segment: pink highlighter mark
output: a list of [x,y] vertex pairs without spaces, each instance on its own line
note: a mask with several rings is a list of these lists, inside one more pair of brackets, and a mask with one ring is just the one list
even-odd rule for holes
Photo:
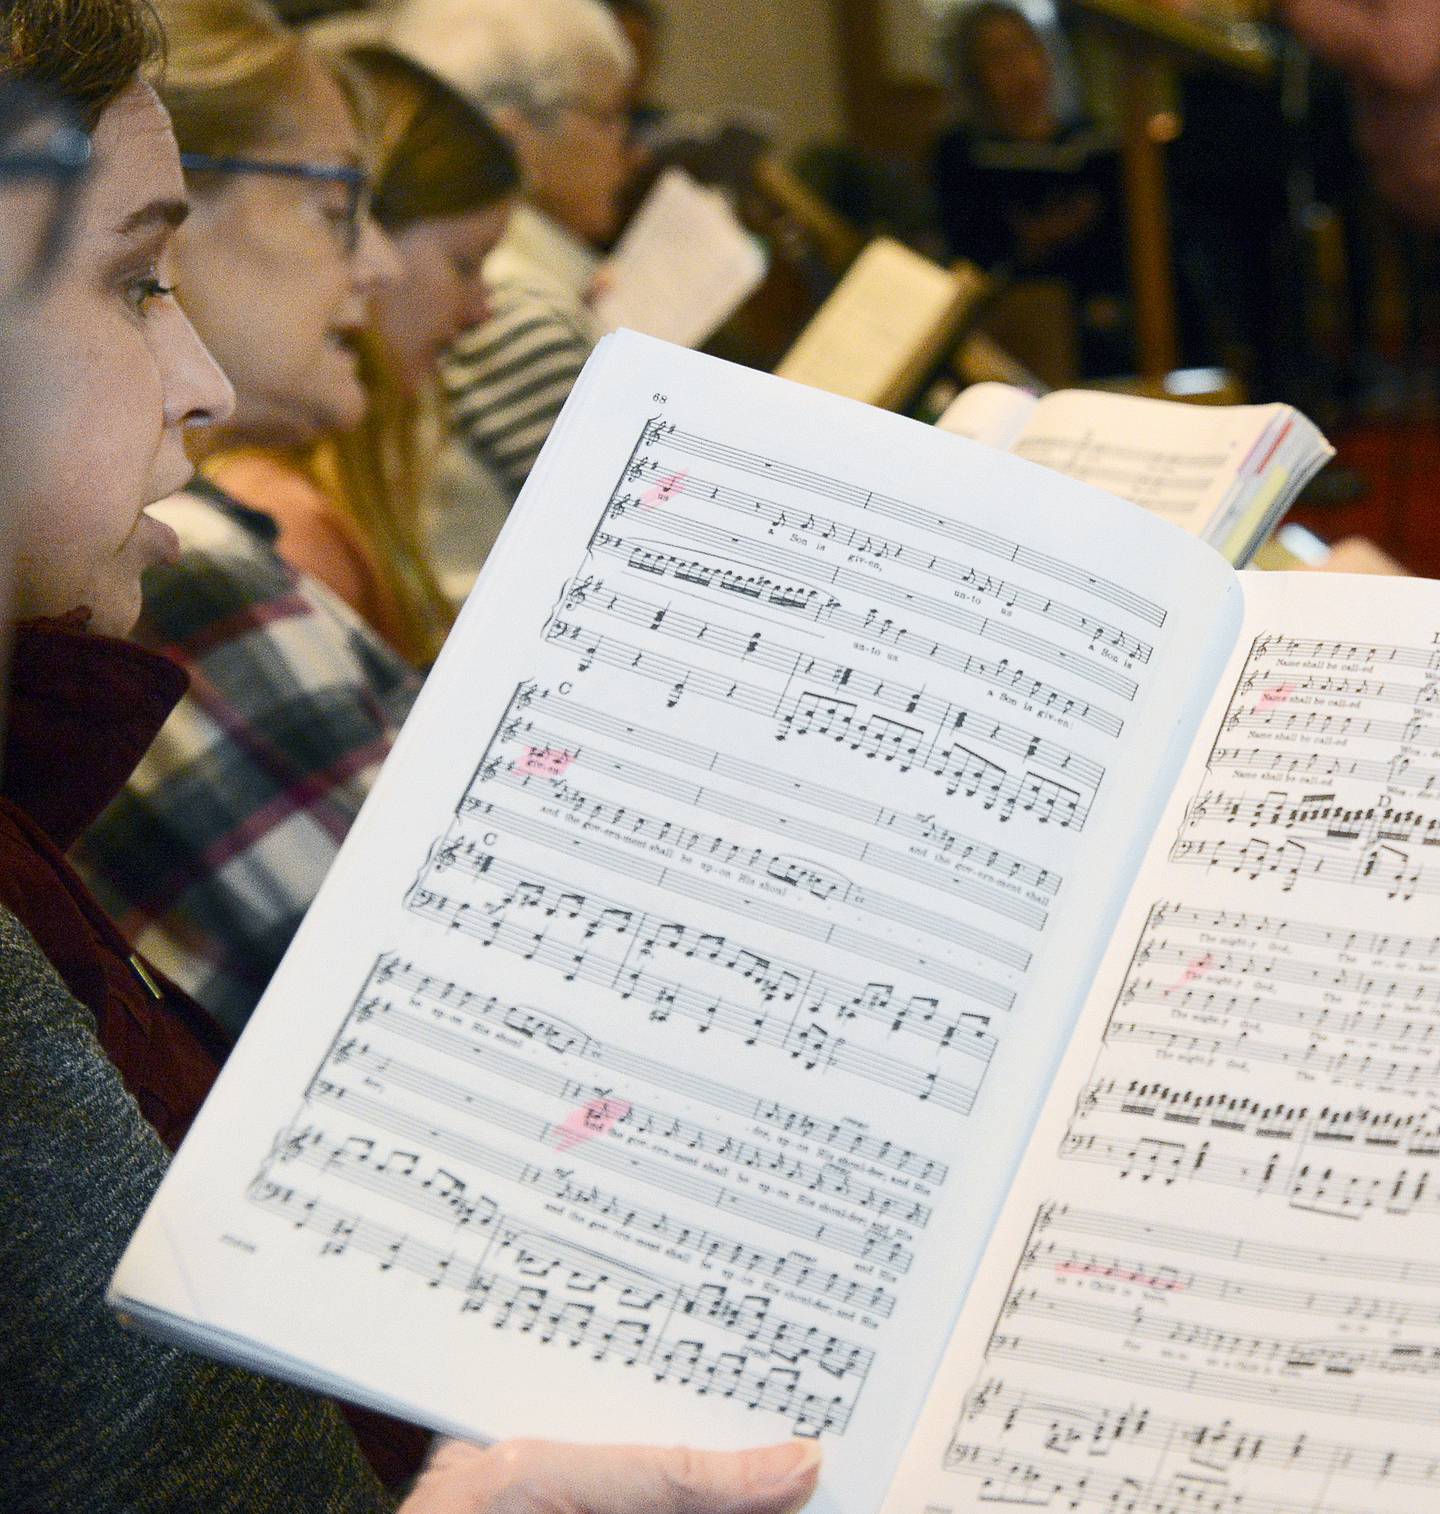
[[591,1100],[571,1112],[558,1130],[557,1148],[563,1152],[596,1137],[605,1135],[617,1124],[628,1116],[632,1106],[625,1100],[601,1098]]
[[544,777],[561,777],[575,759],[575,754],[563,749],[556,749],[527,747],[517,766],[522,773]]
[[1100,1277],[1123,1282],[1134,1283],[1160,1291],[1184,1291],[1187,1285],[1178,1279],[1171,1279],[1154,1275],[1096,1263],[1064,1263],[1057,1266],[1057,1275],[1075,1275]]
[[1255,706],[1256,712],[1264,712],[1285,703],[1297,690],[1297,685],[1293,683],[1275,685],[1265,690]]
[[1172,993],[1203,976],[1214,966],[1214,958],[1208,954],[1190,962],[1177,982],[1172,988],[1165,990],[1166,994]]
[[681,470],[659,481],[640,495],[639,505],[645,509],[653,509],[666,504],[683,488],[688,478],[688,470]]

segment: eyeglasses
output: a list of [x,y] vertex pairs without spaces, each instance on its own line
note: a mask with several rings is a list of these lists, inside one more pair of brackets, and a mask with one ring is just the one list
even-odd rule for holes
[[318,183],[334,183],[344,186],[349,193],[343,222],[345,250],[352,256],[357,250],[363,225],[370,213],[372,190],[370,177],[364,169],[353,165],[260,159],[237,156],[215,156],[199,153],[181,153],[181,165],[188,172],[268,175]]
[[66,245],[92,156],[91,142],[59,104],[16,80],[0,84],[0,216],[5,228],[3,265],[0,269],[0,299],[21,292],[36,293],[53,272]]

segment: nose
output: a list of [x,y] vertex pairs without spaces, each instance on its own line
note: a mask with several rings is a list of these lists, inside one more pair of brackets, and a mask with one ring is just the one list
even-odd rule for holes
[[352,259],[352,278],[357,291],[368,300],[399,282],[403,276],[404,266],[395,243],[371,216],[367,215],[361,220],[359,236]]
[[230,418],[235,406],[235,392],[229,380],[199,336],[189,319],[178,306],[173,306],[174,326],[167,343],[169,350],[165,370],[165,423],[168,428],[220,424]]

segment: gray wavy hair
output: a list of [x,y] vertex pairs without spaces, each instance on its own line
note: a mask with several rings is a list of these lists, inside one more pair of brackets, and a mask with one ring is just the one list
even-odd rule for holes
[[598,0],[402,0],[384,15],[390,45],[426,67],[484,111],[508,105],[541,122],[582,93],[587,75],[597,70],[628,81],[635,68],[634,52],[611,11]]

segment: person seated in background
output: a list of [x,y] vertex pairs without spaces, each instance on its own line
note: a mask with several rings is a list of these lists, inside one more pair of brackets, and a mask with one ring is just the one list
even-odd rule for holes
[[[191,175],[195,212],[176,240],[176,264],[187,309],[235,378],[237,410],[199,449],[226,493],[202,481],[158,512],[181,536],[181,558],[150,573],[138,637],[184,665],[192,684],[124,789],[77,846],[75,862],[132,942],[236,1034],[257,1003],[377,775],[420,685],[413,666],[319,580],[345,594],[356,577],[385,586],[396,636],[420,663],[434,657],[449,614],[417,543],[416,500],[426,465],[416,408],[438,349],[484,297],[477,264],[502,225],[514,172],[507,148],[473,110],[415,65],[371,47],[348,60],[370,83],[379,138],[375,212],[394,228],[397,265],[350,182],[209,167]],[[313,90],[319,55],[256,0],[176,0],[161,7],[170,38],[163,87],[183,150],[223,161],[343,167],[365,148],[339,89]],[[367,300],[378,292],[378,332],[365,330]],[[359,357],[334,332],[364,332]]]
[[601,330],[590,308],[602,250],[616,234],[623,192],[637,165],[628,112],[635,57],[613,14],[598,0],[403,0],[390,15],[387,41],[444,79],[487,114],[512,144],[521,166],[525,198],[485,270],[491,286],[492,317],[457,341],[442,369],[451,425],[507,510],[524,482]]
[[944,57],[965,119],[937,141],[931,165],[939,218],[952,255],[971,260],[998,277],[1062,281],[1074,294],[1080,318],[1083,366],[1089,375],[1121,372],[1132,364],[1119,159],[1114,139],[1089,122],[1064,120],[1053,60],[1036,28],[1016,7],[1001,0],[984,0],[955,10],[944,35]]
[[[0,522],[14,541],[14,600],[0,617],[16,624],[0,800],[0,1177],[6,1214],[24,1219],[1,1227],[0,1478],[6,1504],[29,1511],[221,1509],[368,1514],[395,1508],[329,1403],[125,1331],[104,1306],[103,1287],[224,1055],[225,1039],[205,1014],[131,953],[64,859],[62,847],[127,768],[184,685],[178,668],[122,639],[139,610],[141,570],[173,554],[174,536],[145,509],[187,479],[186,433],[227,418],[234,395],[166,284],[173,231],[189,209],[166,112],[138,70],[160,51],[150,12],[137,0],[17,0],[6,8],[1,83],[45,84],[77,124],[55,132],[32,118],[22,136],[31,164],[44,146],[73,166],[87,137],[91,170],[45,284],[0,266]],[[641,1507],[677,1514],[779,1514],[799,1506],[815,1487],[816,1447],[732,1455],[509,1442],[487,1450],[450,1441],[439,1448],[402,1507],[403,1514],[541,1514],[541,1510],[601,1514]],[[8,195],[0,221],[0,265],[53,252],[65,220],[37,194]]]
[[[423,515],[437,447],[435,409],[436,365],[457,335],[483,323],[489,310],[483,265],[508,224],[520,178],[514,156],[488,120],[430,72],[378,45],[355,44],[335,56],[342,74],[360,83],[375,145],[371,213],[400,256],[400,276],[371,292],[374,325],[352,334],[366,410],[359,422],[295,446],[266,412],[248,433],[232,426],[203,472],[231,496],[272,516],[280,529],[279,550],[287,561],[331,588],[413,666],[432,664],[453,618],[453,607],[433,574]],[[275,344],[248,342],[245,330],[234,330],[244,361],[217,347],[238,388],[241,419],[247,409],[249,368],[269,369]],[[178,111],[177,130],[187,165],[221,160],[196,112]],[[192,168],[195,191],[202,202],[230,171]],[[228,229],[247,246],[271,229],[247,220]],[[194,92],[189,58],[181,58],[176,88]],[[210,242],[209,252],[223,258],[230,240],[221,234]],[[200,312],[201,336],[210,317]]]

